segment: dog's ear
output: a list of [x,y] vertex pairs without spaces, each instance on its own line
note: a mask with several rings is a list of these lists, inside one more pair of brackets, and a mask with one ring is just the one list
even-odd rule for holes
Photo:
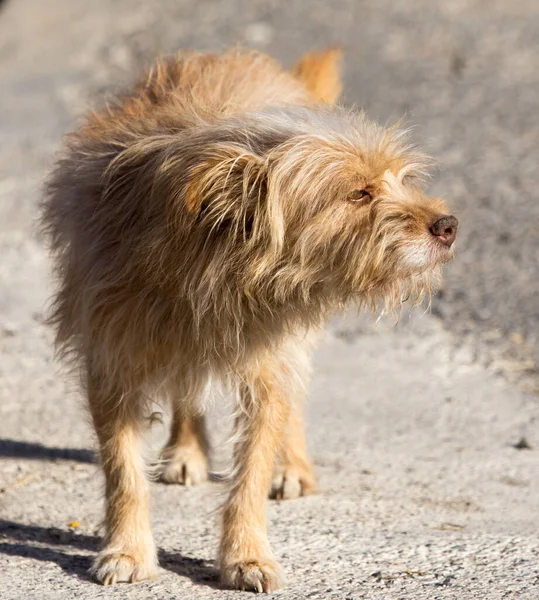
[[302,81],[310,93],[317,100],[329,104],[335,103],[338,99],[342,90],[341,76],[342,52],[341,47],[333,47],[320,51],[314,51],[306,54],[300,60],[292,69],[292,74]]
[[188,213],[210,232],[246,241],[271,249],[273,255],[278,255],[282,248],[284,235],[284,217],[279,194],[269,194],[268,164],[264,157],[254,151],[236,143],[216,143],[209,146],[202,159],[190,169],[184,198]]
[[262,159],[253,153],[242,149],[234,144],[218,143],[208,147],[201,160],[190,168],[185,194],[185,203],[188,211],[193,215],[198,215],[203,211],[209,209],[215,214],[220,213],[223,217],[226,212],[242,210],[248,210],[248,205],[255,201],[260,192],[260,186],[264,177],[264,169]]

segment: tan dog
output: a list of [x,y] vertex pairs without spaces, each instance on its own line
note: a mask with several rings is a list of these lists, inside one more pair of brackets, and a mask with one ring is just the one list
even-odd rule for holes
[[220,379],[238,392],[237,439],[233,485],[223,511],[223,528],[219,556],[222,581],[226,586],[270,592],[280,587],[283,577],[268,545],[264,502],[273,481],[274,496],[291,497],[310,492],[316,483],[305,446],[301,408],[308,376],[312,335],[332,313],[351,302],[397,306],[407,297],[420,298],[434,287],[442,264],[451,258],[457,223],[440,200],[427,197],[418,186],[427,166],[423,156],[411,148],[398,128],[383,129],[358,114],[329,106],[340,94],[338,51],[308,54],[289,75],[267,56],[237,49],[220,56],[189,53],[158,63],[118,105],[89,116],[84,126],[67,137],[66,149],[50,179],[44,206],[44,223],[50,237],[60,284],[52,317],[60,350],[82,371],[106,479],[106,538],[92,572],[104,584],[149,578],[156,574],[157,558],[149,522],[148,489],[139,439],[156,389],[167,391],[175,415],[162,478],[168,481],[197,482],[207,475],[203,392],[209,379]]

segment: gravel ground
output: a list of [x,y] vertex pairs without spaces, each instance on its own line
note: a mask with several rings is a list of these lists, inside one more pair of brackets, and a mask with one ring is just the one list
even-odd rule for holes
[[[539,4],[530,0],[376,1],[341,0],[272,2],[169,0],[8,0],[0,4],[0,599],[107,598],[238,598],[242,593],[219,590],[213,561],[217,538],[217,509],[222,499],[222,484],[212,483],[191,490],[152,483],[154,528],[162,566],[158,581],[106,589],[90,582],[85,574],[100,542],[101,479],[93,454],[94,442],[77,394],[52,358],[51,333],[41,323],[50,288],[48,259],[33,230],[40,183],[63,134],[94,99],[123,86],[153,55],[186,46],[211,51],[239,42],[268,51],[289,65],[307,49],[340,41],[346,50],[345,103],[363,106],[372,117],[387,122],[407,114],[417,137],[441,163],[431,189],[447,196],[461,222],[458,259],[447,270],[446,282],[430,314],[406,316],[396,328],[383,321],[375,328],[362,316],[350,315],[333,323],[319,351],[309,409],[309,436],[322,490],[317,496],[269,505],[272,543],[290,581],[281,598],[398,599],[539,599],[538,470],[539,377],[534,363],[539,357],[539,217],[537,157],[539,153]],[[152,442],[157,449],[165,434],[157,425]],[[212,436],[218,441],[225,433],[215,426]]]

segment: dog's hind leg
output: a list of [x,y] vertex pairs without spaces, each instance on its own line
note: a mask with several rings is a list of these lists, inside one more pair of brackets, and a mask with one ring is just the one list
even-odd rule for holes
[[182,484],[187,486],[194,485],[206,480],[208,476],[208,441],[204,416],[188,417],[180,405],[174,405],[173,416],[169,440],[161,455],[162,463],[161,478],[164,482]]
[[157,572],[157,555],[150,527],[148,487],[141,447],[140,433],[144,423],[140,396],[135,392],[127,392],[104,384],[103,380],[94,375],[89,377],[87,385],[90,408],[100,447],[101,460],[106,482],[106,505],[104,545],[92,568],[93,577],[105,585],[120,582],[132,582],[152,578]]
[[270,498],[277,499],[290,499],[310,494],[316,490],[316,478],[312,464],[308,455],[304,421],[303,409],[311,373],[311,364],[310,357],[312,350],[318,339],[318,333],[314,331],[308,334],[300,333],[291,336],[282,345],[280,349],[280,361],[287,366],[288,380],[287,390],[290,401],[290,411],[275,464],[270,492]]
[[293,402],[274,470],[270,498],[275,499],[291,499],[310,494],[316,491],[316,478],[312,464],[308,456],[303,413],[302,398]]
[[238,589],[271,592],[281,588],[282,578],[280,567],[273,559],[267,536],[265,499],[271,483],[274,462],[289,413],[289,401],[284,367],[276,360],[267,359],[259,365],[257,374],[247,374],[241,390],[242,403],[237,420],[239,440],[235,448],[235,479],[223,513],[223,529],[220,546],[220,561],[221,579],[224,585]]

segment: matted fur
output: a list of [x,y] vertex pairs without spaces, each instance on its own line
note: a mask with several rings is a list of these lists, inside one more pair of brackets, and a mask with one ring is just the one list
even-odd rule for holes
[[[237,423],[244,431],[237,450],[235,483],[225,509],[220,558],[224,584],[268,591],[279,588],[280,576],[267,542],[262,500],[271,482],[274,458],[278,450],[314,486],[305,452],[299,407],[307,378],[311,332],[321,327],[329,315],[351,303],[396,307],[409,296],[419,300],[436,286],[441,263],[451,258],[451,251],[437,242],[428,227],[447,212],[443,201],[427,198],[418,186],[430,162],[408,144],[406,133],[397,126],[385,129],[367,120],[366,115],[327,105],[339,95],[338,52],[308,54],[289,75],[266,55],[236,49],[220,56],[189,53],[156,64],[132,92],[105,109],[90,115],[80,129],[67,136],[64,150],[48,182],[42,220],[50,238],[59,285],[50,320],[57,329],[57,348],[83,373],[107,479],[107,536],[93,573],[104,584],[152,576],[156,561],[147,518],[147,500],[137,447],[138,431],[148,409],[147,401],[159,387],[175,401],[175,432],[187,431],[190,446],[204,471],[204,431],[183,422],[187,416],[203,412],[202,392],[209,379],[220,378],[239,391],[241,410]],[[167,457],[176,456],[181,433],[171,436]],[[369,201],[354,201],[353,190],[367,190]],[[280,442],[289,422],[289,437]]]

